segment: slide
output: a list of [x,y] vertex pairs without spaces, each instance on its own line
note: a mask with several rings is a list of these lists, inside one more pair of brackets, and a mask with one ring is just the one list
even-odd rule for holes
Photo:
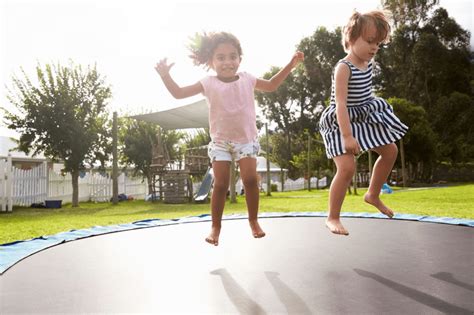
[[213,176],[212,168],[209,168],[206,173],[197,193],[194,198],[195,202],[206,202],[214,179]]

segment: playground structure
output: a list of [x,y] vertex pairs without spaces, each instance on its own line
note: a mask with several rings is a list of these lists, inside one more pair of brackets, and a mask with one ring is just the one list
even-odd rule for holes
[[212,170],[212,168],[209,168],[206,173],[203,179],[200,187],[198,191],[195,196],[194,201],[202,203],[207,201],[208,199],[209,193],[211,189],[213,181],[214,181],[214,176]]
[[[152,199],[159,199],[169,203],[183,203],[192,201],[193,197],[192,178],[204,175],[209,168],[209,161],[206,147],[192,148],[186,151],[184,166],[171,160],[168,153],[162,143],[161,136],[162,135],[158,134],[157,145],[153,147],[151,170]],[[156,124],[165,130],[209,128],[208,117],[208,106],[205,99],[201,99],[190,104],[156,112],[132,116],[134,119]],[[209,192],[207,190],[206,199]]]
[[171,160],[169,154],[164,146],[161,138],[161,134],[157,133],[157,144],[153,147],[153,151],[151,170],[152,187],[154,199],[158,199],[162,200],[166,203],[183,203],[192,202],[194,198],[192,181],[192,177],[206,175],[206,181],[203,181],[204,186],[200,187],[198,196],[200,201],[206,201],[212,184],[212,176],[209,170],[209,159],[207,156],[207,147],[203,147],[193,148],[186,150],[185,157],[184,169],[178,164]]

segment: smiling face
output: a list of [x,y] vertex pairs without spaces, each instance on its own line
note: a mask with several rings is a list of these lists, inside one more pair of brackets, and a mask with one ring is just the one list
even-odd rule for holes
[[218,78],[223,81],[226,82],[232,81],[236,79],[236,74],[238,70],[241,60],[239,55],[238,50],[233,44],[229,43],[220,43],[216,48],[213,54],[210,66],[216,73]]

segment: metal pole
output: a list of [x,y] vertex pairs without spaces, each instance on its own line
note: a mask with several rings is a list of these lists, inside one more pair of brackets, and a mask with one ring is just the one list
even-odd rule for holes
[[372,175],[373,163],[372,156],[372,152],[370,149],[368,152],[368,160],[369,176],[369,183]]
[[230,167],[230,201],[231,203],[235,203],[237,202],[236,195],[236,163],[234,158],[232,156],[232,159]]
[[112,198],[113,204],[117,204],[118,202],[118,152],[117,145],[118,131],[117,112],[113,112],[113,127],[112,131],[113,143],[113,152],[112,150],[113,158],[112,180],[112,186],[113,184],[112,191],[113,195]]
[[358,174],[358,160],[359,159],[355,158],[355,170],[353,178],[353,185],[354,195],[358,195],[357,190]]
[[268,124],[266,123],[265,122],[266,141],[266,161],[267,171],[266,175],[267,185],[267,191],[266,195],[269,196],[271,196],[271,183],[270,168],[269,149],[269,141],[268,128]]
[[407,188],[408,182],[408,177],[406,173],[405,163],[405,159],[404,144],[403,139],[400,139],[400,150],[402,169],[402,180],[404,189],[406,186]]
[[308,183],[308,191],[311,191],[311,172],[310,159],[310,155],[311,139],[311,135],[309,131],[308,132],[308,146],[307,161],[307,165]]

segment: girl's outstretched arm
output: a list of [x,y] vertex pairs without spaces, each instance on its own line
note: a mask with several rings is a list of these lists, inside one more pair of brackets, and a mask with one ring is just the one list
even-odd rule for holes
[[300,62],[304,61],[304,56],[303,52],[298,51],[294,55],[289,63],[269,80],[261,79],[257,79],[255,89],[266,92],[272,92],[276,90],[282,83],[287,77],[293,68]]
[[160,76],[163,82],[171,95],[177,99],[187,98],[198,94],[203,92],[203,88],[200,82],[195,83],[195,84],[183,87],[178,86],[178,85],[173,79],[170,74],[170,70],[174,63],[168,64],[166,57],[156,64],[155,69]]

